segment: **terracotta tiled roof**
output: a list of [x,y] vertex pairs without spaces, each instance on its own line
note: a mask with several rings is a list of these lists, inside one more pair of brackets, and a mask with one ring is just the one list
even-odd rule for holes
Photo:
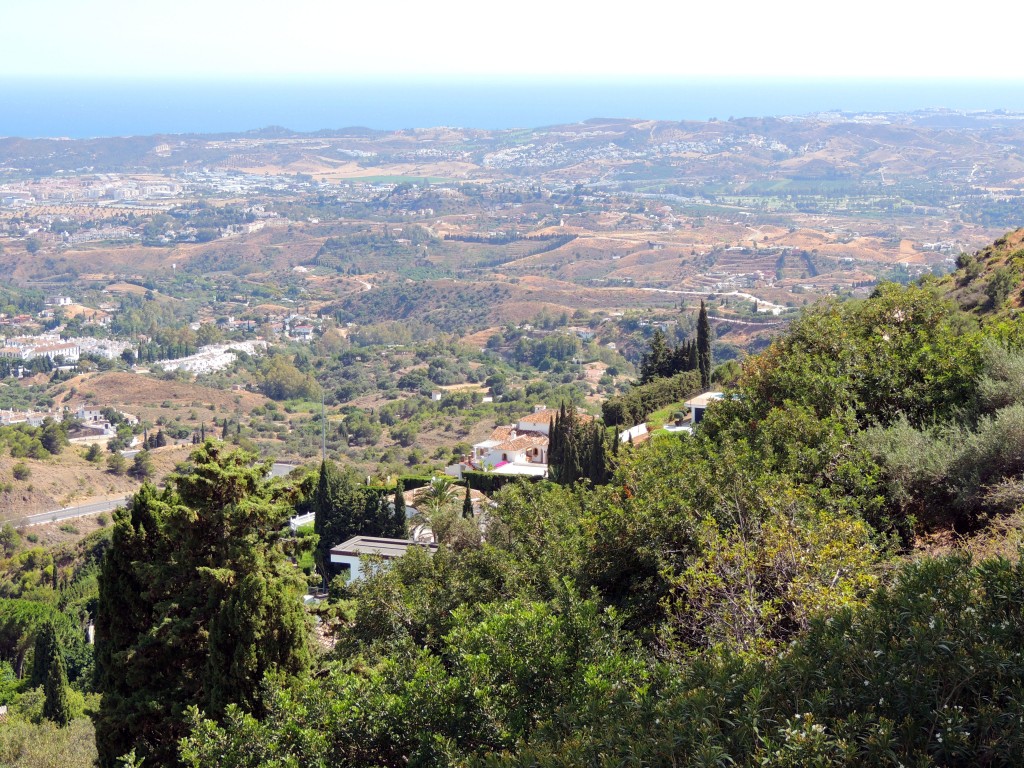
[[553,409],[546,409],[541,411],[524,416],[519,419],[517,423],[538,424],[547,424],[553,421],[558,412]]
[[493,450],[508,451],[514,451],[525,450],[531,448],[547,448],[549,441],[547,437],[536,435],[519,435],[519,436],[495,446]]
[[514,427],[510,425],[503,425],[495,428],[490,437],[489,440],[500,441],[508,440],[514,431]]
[[[530,424],[549,424],[553,422],[558,412],[558,409],[544,409],[544,410],[529,414],[520,418],[517,423]],[[577,411],[577,419],[581,422],[587,422],[592,421],[594,417],[588,414]]]

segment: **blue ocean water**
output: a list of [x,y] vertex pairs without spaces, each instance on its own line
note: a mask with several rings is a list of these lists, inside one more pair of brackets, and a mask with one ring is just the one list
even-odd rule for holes
[[243,131],[275,125],[303,132],[356,126],[388,130],[442,125],[478,128],[529,128],[607,117],[677,120],[804,114],[827,110],[856,111],[907,111],[929,108],[1024,111],[1024,82],[924,81],[633,81],[595,82],[480,80],[440,82],[244,81],[0,81],[0,136],[81,138],[169,133],[210,133]]

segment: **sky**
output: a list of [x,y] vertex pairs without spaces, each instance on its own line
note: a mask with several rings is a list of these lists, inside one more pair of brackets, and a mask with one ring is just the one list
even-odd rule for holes
[[817,0],[722,0],[715,2],[649,0],[645,2],[521,0],[505,3],[482,0],[177,0],[157,3],[149,0],[0,0],[5,36],[0,51],[0,78],[225,79],[249,78],[400,79],[672,79],[691,78],[986,79],[1024,81],[1024,58],[1004,32],[1007,22],[1007,0],[974,0],[966,4],[913,4],[892,0],[862,0],[840,3]]

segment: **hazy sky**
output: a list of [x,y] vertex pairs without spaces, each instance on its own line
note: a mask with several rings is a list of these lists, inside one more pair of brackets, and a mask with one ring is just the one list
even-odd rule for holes
[[4,36],[0,52],[0,77],[71,76],[167,77],[318,76],[334,78],[471,76],[476,77],[749,77],[986,78],[1024,80],[1024,61],[1012,39],[1005,37],[1012,2],[981,0],[956,5],[957,15],[945,12],[952,5],[875,0],[842,3],[805,0],[748,0],[623,2],[528,0],[502,3],[479,0],[285,0],[179,0],[158,3],[147,0],[1,0]]

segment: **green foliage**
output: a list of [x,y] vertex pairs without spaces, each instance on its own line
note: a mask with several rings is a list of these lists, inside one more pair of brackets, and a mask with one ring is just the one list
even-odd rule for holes
[[274,400],[302,399],[315,400],[320,397],[320,389],[315,380],[309,373],[304,373],[280,354],[266,358],[262,366],[260,388],[264,395]]
[[890,284],[880,286],[869,300],[862,303],[818,304],[790,326],[789,332],[744,368],[743,390],[760,415],[788,400],[811,408],[820,418],[852,409],[861,425],[894,423],[902,414],[913,426],[948,417],[972,402],[975,384],[981,370],[981,335],[964,320],[956,307],[927,288],[906,288]]
[[563,485],[569,485],[586,478],[594,485],[601,485],[607,481],[608,469],[605,451],[606,435],[603,425],[595,420],[583,421],[574,406],[563,403],[551,425],[548,452],[549,475],[552,480]]
[[20,546],[21,538],[17,531],[12,525],[5,523],[0,528],[0,558],[7,558],[14,554]]
[[24,768],[93,768],[96,755],[93,724],[89,718],[79,716],[63,729],[47,719],[36,724],[22,717],[11,717],[0,729],[0,765]]
[[59,650],[56,629],[52,622],[46,621],[36,633],[34,646],[32,667],[28,679],[28,685],[33,688],[43,685],[47,679],[50,669]]
[[63,655],[53,623],[47,623],[40,632],[49,636],[42,645],[37,641],[36,648],[42,647],[46,655],[46,672],[43,684],[44,698],[42,713],[43,717],[53,722],[60,727],[66,727],[72,719],[71,707],[68,694],[68,680]]
[[125,474],[128,468],[126,459],[120,451],[116,451],[110,454],[107,459],[107,465],[108,471],[115,475],[120,476]]
[[961,557],[903,566],[890,589],[879,589],[864,606],[840,608],[829,617],[811,620],[807,632],[768,662],[725,652],[693,661],[644,658],[609,614],[591,602],[567,595],[549,601],[519,600],[454,611],[452,626],[429,651],[410,648],[403,657],[367,668],[338,666],[328,676],[288,688],[276,683],[269,693],[268,715],[263,721],[233,709],[221,725],[193,714],[191,735],[183,742],[182,757],[191,766],[472,764],[489,766],[656,765],[818,766],[1015,764],[1024,744],[1021,707],[1024,564],[995,560],[973,566]]
[[145,480],[151,477],[153,473],[152,459],[148,450],[142,450],[135,454],[131,467],[127,471],[129,475],[138,480]]
[[333,462],[325,461],[321,465],[316,487],[311,502],[314,519],[314,531],[319,537],[315,558],[318,569],[323,576],[328,577],[334,572],[329,559],[329,549],[356,535],[403,537],[405,532],[405,519],[388,507],[385,488],[362,485],[352,471],[341,472]]
[[648,384],[660,378],[666,378],[688,371],[697,371],[699,366],[697,341],[687,342],[672,349],[667,344],[664,332],[659,329],[653,333],[650,343],[648,352],[643,356],[640,367],[640,384]]
[[0,660],[10,662],[20,677],[26,671],[24,667],[30,650],[35,644],[36,635],[44,625],[53,624],[62,640],[69,640],[76,632],[69,618],[61,613],[55,606],[25,599],[1,599],[0,604]]
[[985,293],[989,301],[989,308],[1000,309],[1020,279],[1018,272],[1009,265],[996,270],[985,287]]
[[487,472],[471,470],[463,470],[463,479],[473,488],[490,497],[506,485],[518,482],[531,482],[522,478],[511,475],[500,475]]
[[171,477],[162,493],[146,483],[133,498],[129,509],[117,511],[112,544],[100,571],[96,634],[97,685],[104,695],[96,722],[100,766],[111,766],[133,746],[140,756],[162,765],[171,762],[184,727],[183,710],[194,703],[218,712],[231,701],[253,704],[260,679],[252,676],[269,669],[292,675],[302,672],[310,662],[297,578],[287,568],[278,535],[289,513],[264,480],[269,466],[244,450],[228,451],[221,445],[208,441],[194,451],[189,465]]
[[626,394],[609,398],[602,405],[603,420],[607,426],[629,427],[643,422],[653,412],[667,405],[681,401],[701,392],[699,374],[693,370],[666,378],[653,379],[650,383],[632,387]]
[[713,366],[711,343],[711,331],[706,308],[702,299],[698,319],[696,344],[697,368],[700,374],[701,389],[706,390],[710,387],[711,373]]

